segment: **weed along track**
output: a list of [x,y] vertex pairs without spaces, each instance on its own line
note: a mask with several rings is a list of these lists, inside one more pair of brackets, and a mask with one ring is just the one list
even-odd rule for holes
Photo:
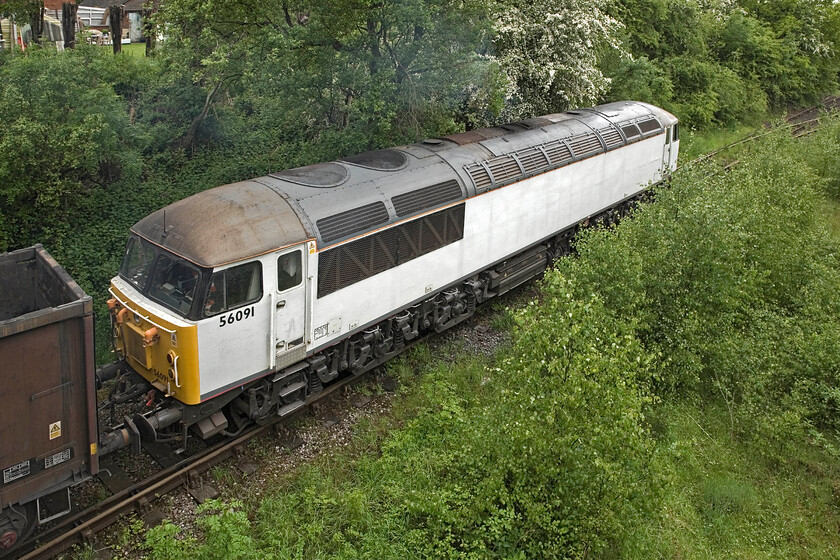
[[[154,504],[156,500],[169,493],[183,488],[199,502],[217,495],[212,483],[206,480],[205,473],[215,466],[229,459],[243,456],[245,448],[250,441],[270,433],[279,434],[278,446],[293,449],[298,443],[287,427],[296,415],[261,426],[254,426],[245,430],[239,437],[231,440],[223,440],[191,456],[183,457],[175,464],[139,482],[121,481],[125,488],[106,499],[40,532],[29,548],[21,551],[23,559],[30,560],[51,558],[75,544],[93,544],[97,534],[120,520],[122,516],[134,512],[147,522],[153,524],[163,518]],[[310,402],[299,413],[310,411],[329,397],[333,397],[362,379],[358,377],[350,377],[332,386]]]
[[[164,519],[183,522],[177,515],[189,517],[194,515],[193,507],[173,505],[166,495],[179,494],[198,504],[217,496],[220,485],[237,484],[233,480],[244,476],[249,485],[252,476],[260,480],[268,475],[260,471],[267,468],[252,461],[254,442],[267,451],[257,450],[257,456],[273,456],[269,468],[277,474],[285,469],[305,462],[336,445],[343,446],[349,443],[353,421],[362,415],[380,415],[386,413],[396,381],[388,377],[375,380],[385,391],[377,396],[368,396],[366,391],[356,391],[354,385],[367,380],[367,375],[344,379],[323,392],[293,415],[262,426],[254,426],[246,430],[237,439],[220,441],[187,457],[160,453],[161,464],[170,464],[176,456],[176,462],[137,483],[124,473],[104,472],[100,474],[101,484],[115,490],[113,495],[92,505],[84,510],[40,531],[28,546],[20,550],[21,559],[31,560],[52,558],[75,545],[88,546],[96,550],[110,545],[113,535],[100,538],[112,526],[127,523],[126,516],[134,515],[145,526],[152,526]],[[464,325],[428,342],[435,346],[443,346],[457,340],[461,349],[477,354],[487,355],[507,338],[479,317],[477,325]],[[311,417],[315,421],[314,428],[297,429],[296,424],[301,417]],[[211,474],[217,467],[224,473],[215,478]],[[168,507],[176,507],[179,513],[167,514]],[[326,433],[311,435],[312,430]]]

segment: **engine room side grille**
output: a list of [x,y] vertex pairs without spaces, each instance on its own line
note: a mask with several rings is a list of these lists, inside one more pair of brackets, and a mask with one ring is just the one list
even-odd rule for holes
[[487,163],[495,183],[504,182],[522,175],[522,171],[514,158],[508,155],[492,158]]
[[606,143],[607,149],[611,149],[617,147],[623,146],[623,140],[618,130],[611,126],[603,128],[598,131],[605,143]]
[[389,219],[388,211],[382,201],[370,204],[317,220],[316,225],[324,242],[328,242],[348,236],[352,234],[367,231],[375,226],[387,223]]
[[545,150],[551,161],[551,165],[555,166],[572,161],[572,155],[565,143],[561,141],[554,141],[545,145]]
[[636,123],[642,133],[643,134],[647,135],[648,133],[661,131],[661,127],[659,123],[655,118],[652,117],[645,120],[641,120]]
[[445,203],[463,198],[463,194],[460,186],[456,180],[450,180],[445,182],[426,187],[407,193],[395,196],[391,200],[396,212],[399,217],[407,216],[423,210],[438,207]]
[[579,158],[603,151],[603,148],[600,141],[596,135],[592,134],[583,134],[569,139],[569,144],[573,151],[575,158]]
[[455,242],[463,238],[465,210],[463,203],[375,233],[319,253],[317,294],[319,298]]
[[549,164],[544,153],[540,150],[535,148],[529,148],[515,153],[526,174],[530,174],[546,168]]

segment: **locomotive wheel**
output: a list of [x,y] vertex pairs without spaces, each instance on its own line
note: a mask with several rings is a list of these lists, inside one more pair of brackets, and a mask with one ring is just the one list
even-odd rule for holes
[[22,506],[15,506],[5,509],[0,516],[0,558],[10,557],[23,543],[25,543],[34,530],[37,524],[37,501],[33,501]]

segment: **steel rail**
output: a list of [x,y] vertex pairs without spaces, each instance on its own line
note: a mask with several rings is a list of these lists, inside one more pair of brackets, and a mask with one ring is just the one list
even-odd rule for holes
[[281,418],[264,425],[254,425],[234,439],[225,441],[185,458],[176,464],[157,473],[67,519],[40,534],[19,552],[27,552],[18,560],[47,560],[76,544],[93,541],[95,534],[115,523],[121,515],[135,511],[142,512],[149,510],[154,500],[182,486],[188,486],[215,465],[238,454],[237,450],[250,440],[283,426],[338,390],[352,385],[360,381],[364,375],[346,377],[331,385],[306,402],[305,406],[289,416]]

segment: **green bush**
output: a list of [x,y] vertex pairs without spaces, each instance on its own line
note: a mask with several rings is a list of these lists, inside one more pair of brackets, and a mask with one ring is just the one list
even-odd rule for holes
[[60,54],[35,47],[27,55],[8,58],[0,67],[0,148],[0,207],[4,219],[0,227],[0,249],[6,250],[41,242],[52,248],[71,235],[75,224],[89,217],[79,215],[85,200],[102,192],[106,184],[135,181],[139,170],[132,146],[126,112],[110,84],[98,81],[93,61],[97,52],[86,49]]
[[635,219],[614,230],[588,232],[579,244],[580,258],[561,262],[560,269],[583,288],[575,295],[582,298],[594,293],[635,333],[648,351],[663,358],[657,361],[656,393],[696,399],[714,397],[729,404],[734,430],[746,434],[756,429],[756,439],[775,442],[767,450],[783,454],[787,437],[800,436],[807,427],[829,430],[837,429],[839,373],[834,332],[840,316],[840,299],[835,288],[840,278],[840,246],[822,220],[820,190],[835,179],[833,158],[813,145],[836,155],[836,130],[830,129],[807,144],[793,141],[784,129],[760,144],[738,165],[725,173],[710,165],[678,173],[668,189],[658,189],[656,203],[638,209]]

